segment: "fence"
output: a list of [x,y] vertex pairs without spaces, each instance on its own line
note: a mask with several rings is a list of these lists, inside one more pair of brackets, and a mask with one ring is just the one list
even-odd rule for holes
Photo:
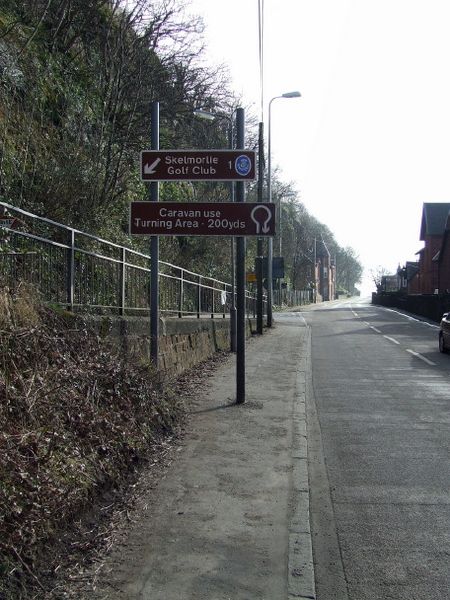
[[[33,214],[0,201],[0,213],[5,213],[0,219],[0,280],[8,286],[22,279],[33,284],[41,293],[45,302],[67,307],[71,310],[119,314],[141,314],[149,311],[150,285],[150,256]],[[192,272],[163,261],[159,261],[160,310],[167,316],[226,316],[230,311],[233,289],[231,284]],[[246,313],[255,317],[256,311],[256,296],[246,290]],[[267,304],[264,298],[264,311]]]
[[384,292],[372,293],[372,304],[388,307],[398,308],[413,314],[422,316],[439,323],[444,313],[450,311],[450,294],[406,294],[399,292]]
[[292,307],[304,305],[309,304],[314,302],[314,293],[312,289],[300,290],[290,290],[282,289],[281,292],[278,290],[274,291],[274,295],[273,300],[275,306],[281,307],[285,306],[288,307]]

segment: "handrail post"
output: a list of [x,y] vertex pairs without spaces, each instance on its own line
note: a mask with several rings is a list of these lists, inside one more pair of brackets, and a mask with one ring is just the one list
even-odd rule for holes
[[198,278],[197,289],[197,316],[198,320],[200,318],[201,308],[201,277],[199,274]]
[[126,248],[121,246],[121,257],[120,274],[119,305],[119,315],[122,316],[125,314],[125,304],[126,300],[125,296],[126,286]]
[[184,283],[183,270],[181,267],[180,271],[179,288],[178,314],[178,318],[182,318],[183,309],[184,293]]
[[223,317],[224,319],[226,318],[226,314],[227,296],[227,285],[225,282],[223,286],[224,290],[224,294],[223,311]]
[[75,232],[72,228],[70,231],[70,246],[67,259],[67,300],[68,310],[72,311],[74,303],[74,295],[75,263]]
[[257,316],[257,333],[261,335],[263,332],[263,314],[264,312],[263,307],[264,303],[263,298],[264,294],[263,289],[263,257],[258,255],[255,259],[255,267],[257,282],[256,312]]

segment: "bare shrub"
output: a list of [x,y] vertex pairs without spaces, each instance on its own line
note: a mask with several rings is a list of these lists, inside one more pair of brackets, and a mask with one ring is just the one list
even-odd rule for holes
[[53,547],[64,531],[91,506],[103,491],[120,485],[139,462],[175,433],[184,408],[176,396],[163,391],[156,377],[144,366],[126,362],[102,340],[87,329],[81,321],[71,320],[37,304],[31,291],[23,287],[13,294],[8,290],[0,290],[3,325],[0,329],[0,598],[25,598],[31,586],[42,587],[41,578],[51,574],[58,564],[53,562]]
[[0,329],[7,329],[12,327],[23,328],[36,327],[40,322],[40,318],[38,308],[38,301],[39,295],[36,289],[31,285],[21,281],[14,290],[7,288],[0,288]]

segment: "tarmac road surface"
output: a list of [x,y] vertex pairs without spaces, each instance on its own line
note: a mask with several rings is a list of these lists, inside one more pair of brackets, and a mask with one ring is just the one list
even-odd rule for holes
[[303,319],[311,329],[313,385],[308,404],[308,434],[312,528],[317,600],[448,600],[450,594],[450,356],[438,353],[437,326],[394,311],[352,300],[326,304],[302,311],[297,318]]

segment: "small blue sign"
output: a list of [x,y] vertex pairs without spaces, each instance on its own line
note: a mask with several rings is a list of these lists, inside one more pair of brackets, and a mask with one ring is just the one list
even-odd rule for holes
[[252,165],[251,161],[248,156],[244,155],[241,155],[236,158],[235,163],[235,169],[238,174],[242,176],[244,176],[248,175],[252,167]]

